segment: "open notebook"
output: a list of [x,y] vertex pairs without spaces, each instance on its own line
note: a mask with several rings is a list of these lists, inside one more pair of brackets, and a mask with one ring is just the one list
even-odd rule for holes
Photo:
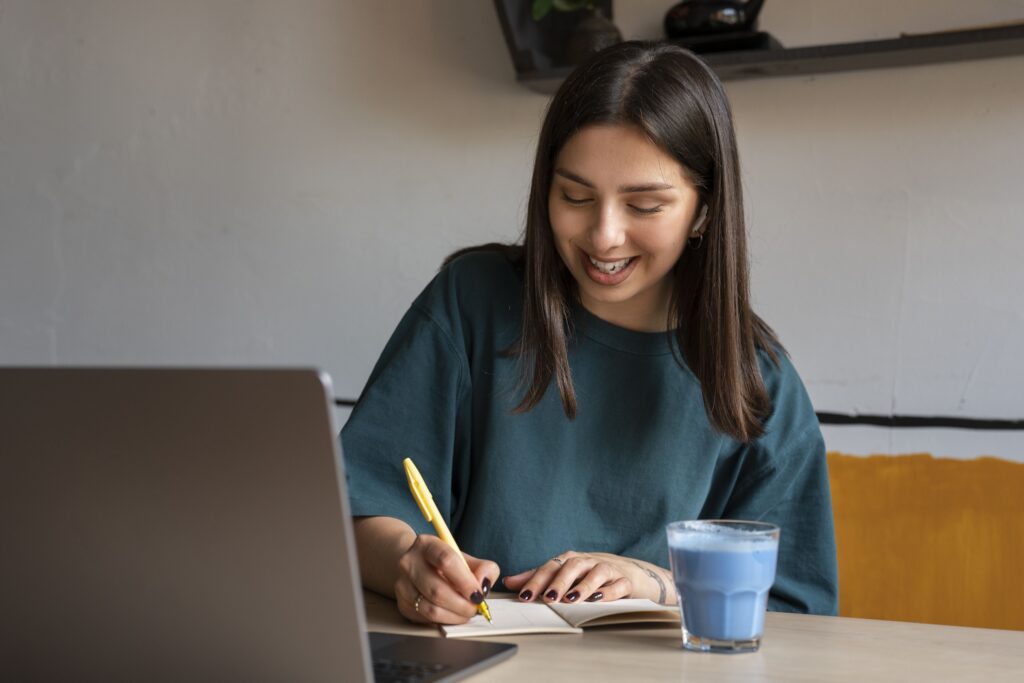
[[539,633],[581,633],[584,627],[634,623],[678,623],[680,619],[678,607],[661,605],[646,599],[623,599],[609,602],[583,603],[572,604],[560,603],[521,602],[513,596],[504,597],[491,594],[487,601],[493,621],[488,623],[482,615],[476,615],[466,624],[442,627],[445,636],[449,638],[477,637]]

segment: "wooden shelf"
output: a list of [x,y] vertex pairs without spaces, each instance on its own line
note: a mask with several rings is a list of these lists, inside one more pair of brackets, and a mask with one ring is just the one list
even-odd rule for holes
[[[702,56],[722,80],[731,80],[793,76],[820,73],[898,67],[1024,55],[1024,22],[1011,25],[923,34],[907,35],[892,39],[789,48],[710,53]],[[531,89],[548,94],[553,93],[572,69],[568,67],[546,69],[525,70],[517,73],[517,79]]]

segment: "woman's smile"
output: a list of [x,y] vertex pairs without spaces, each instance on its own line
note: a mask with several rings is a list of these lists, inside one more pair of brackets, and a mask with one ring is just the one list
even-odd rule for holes
[[595,259],[580,248],[581,261],[584,270],[591,280],[600,285],[607,286],[615,286],[625,281],[635,269],[640,257],[636,256],[613,260]]

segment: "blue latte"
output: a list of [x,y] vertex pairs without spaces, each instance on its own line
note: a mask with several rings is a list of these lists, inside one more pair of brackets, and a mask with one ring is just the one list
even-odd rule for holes
[[[778,527],[754,523],[704,521],[675,523],[668,528],[670,557],[680,601],[684,626],[684,644],[691,649],[722,649],[733,650],[756,649],[763,631],[768,592],[774,582],[778,545]],[[701,641],[695,648],[689,641],[695,637]]]

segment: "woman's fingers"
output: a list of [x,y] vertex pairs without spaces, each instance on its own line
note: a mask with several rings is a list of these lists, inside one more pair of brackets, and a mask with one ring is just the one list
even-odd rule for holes
[[579,579],[584,575],[596,564],[596,560],[585,555],[578,555],[574,553],[566,553],[545,563],[537,568],[520,592],[520,599],[525,601],[538,600],[553,602],[560,600]]
[[[605,599],[606,593],[601,588],[607,584],[612,583],[623,575],[607,563],[599,562],[593,566],[572,586],[563,594],[563,601],[572,603],[582,600],[597,601],[589,599],[596,594],[601,593],[597,600]],[[608,597],[609,600],[617,598]]]
[[560,557],[550,560],[532,570],[505,579],[505,583],[510,589],[519,591],[519,599],[526,602],[542,599],[550,582],[560,569],[564,560]]
[[579,553],[568,551],[527,572],[505,578],[505,585],[514,591],[518,591],[520,600],[525,601],[564,602],[617,600],[632,594],[633,584],[621,567],[601,554]]
[[[583,599],[591,602],[600,600],[601,602],[617,600],[632,595],[633,587],[632,580],[623,575],[616,579],[599,587],[595,593],[589,598],[584,597]],[[600,592],[601,597],[595,600],[593,596]]]
[[[482,586],[459,553],[435,536],[421,535],[414,544],[420,543],[422,548],[420,555],[428,566],[414,565],[413,571],[420,575],[412,575],[413,583],[422,587],[427,580],[423,575],[428,568],[442,577],[452,589],[475,607],[482,601]],[[449,606],[441,602],[444,607]]]
[[517,591],[521,589],[524,584],[533,576],[536,570],[532,569],[510,576],[504,577],[504,583],[507,588],[513,591]]
[[[484,600],[479,578],[466,565],[458,553],[435,536],[422,535],[417,538],[409,549],[399,560],[399,578],[395,585],[395,592],[401,613],[415,621],[427,620],[436,623],[463,623],[476,614],[478,605]],[[497,573],[496,565],[472,558],[485,577]],[[415,609],[418,598],[419,610]]]
[[593,558],[576,556],[566,559],[548,585],[544,590],[543,599],[549,602],[555,602],[561,600],[569,594],[571,590],[597,563]]
[[480,559],[470,555],[463,553],[469,566],[479,585],[483,597],[486,597],[500,576],[500,568],[494,561]]
[[423,594],[410,582],[406,579],[400,579],[396,582],[395,589],[396,601],[400,613],[411,621],[419,623],[454,624],[461,624],[467,622],[471,617],[449,610],[434,603]]

